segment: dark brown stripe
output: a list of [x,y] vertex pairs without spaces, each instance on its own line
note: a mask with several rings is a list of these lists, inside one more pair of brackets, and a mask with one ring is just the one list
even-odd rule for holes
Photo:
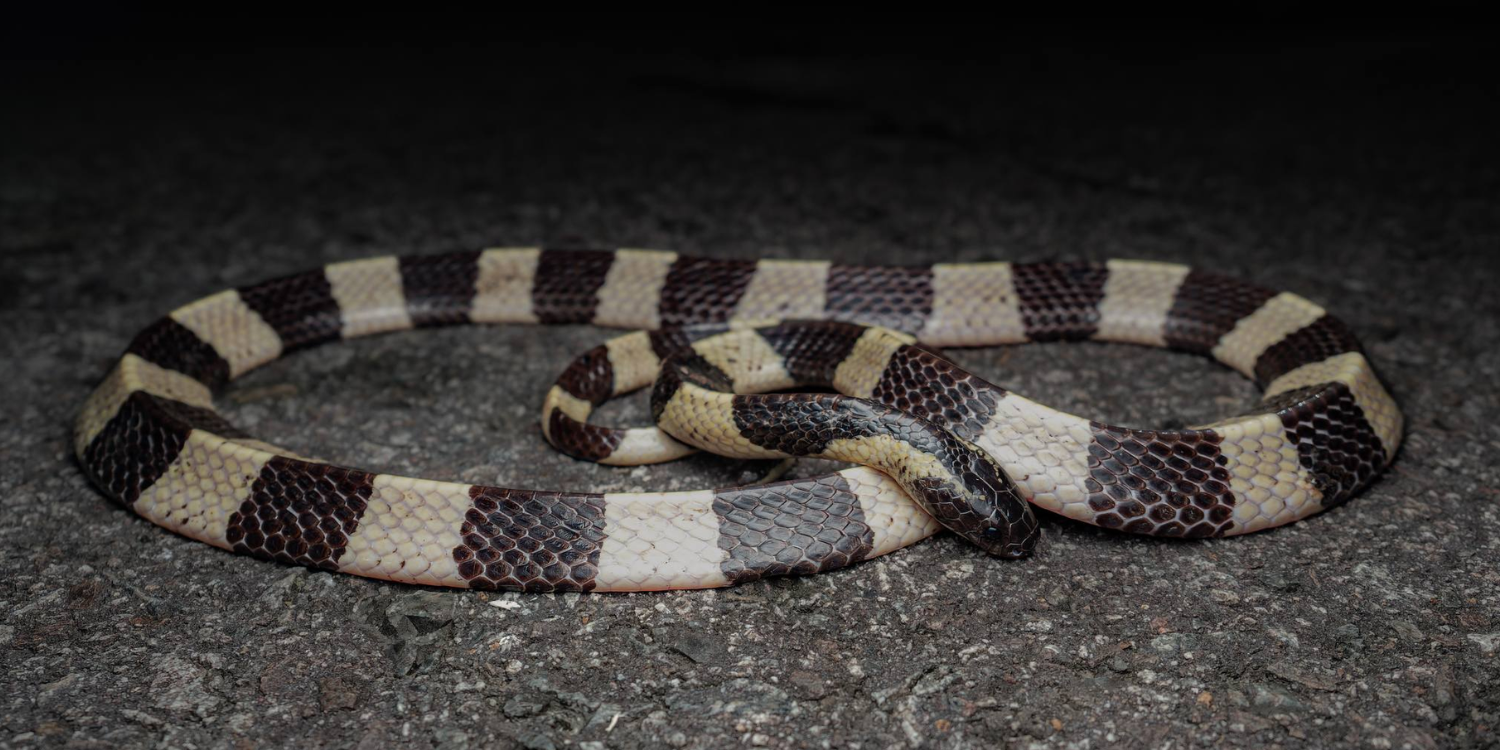
[[940,432],[928,424],[926,431],[909,429],[911,423],[920,422],[913,417],[896,412],[885,406],[836,394],[814,393],[735,395],[732,400],[732,412],[736,428],[752,445],[793,456],[811,456],[823,453],[831,441],[885,435],[910,442],[919,452],[936,453],[942,448],[932,434]]
[[139,333],[132,341],[126,351],[158,366],[181,373],[198,381],[213,389],[219,388],[229,380],[231,366],[211,345],[201,339],[192,331],[170,317],[163,317]]
[[598,292],[605,281],[616,254],[611,251],[585,250],[570,251],[558,250],[542,250],[539,255],[532,291],[533,311],[541,323],[591,323],[598,304]]
[[825,314],[834,319],[883,326],[910,333],[919,331],[931,313],[934,295],[930,267],[864,267],[835,265],[830,268],[826,284]]
[[976,440],[986,429],[1005,391],[976,377],[945,358],[919,346],[903,346],[893,353],[871,396],[872,400],[888,405],[930,421],[970,441]]
[[1097,332],[1100,317],[1099,304],[1103,300],[1108,271],[1104,264],[1088,262],[1060,262],[1056,263],[1022,263],[1012,265],[1012,276],[1027,337],[1035,341],[1080,340],[1089,338]]
[[334,570],[367,507],[375,475],[357,470],[278,456],[268,461],[251,487],[251,495],[230,518],[225,537],[236,552],[296,565]]
[[666,405],[685,381],[708,389],[724,393],[733,393],[732,381],[725,372],[690,348],[682,350],[663,361],[661,370],[653,387],[651,398],[653,420],[659,422]]
[[808,385],[830,386],[839,365],[849,356],[858,340],[867,329],[863,326],[842,322],[824,321],[799,323],[760,329],[756,331],[778,355],[783,358],[785,369],[799,384]]
[[463,543],[452,551],[460,575],[475,589],[542,592],[561,591],[591,591],[595,586],[601,548],[607,536],[603,494],[546,492],[475,486],[470,488],[471,506],[462,525]]
[[[969,486],[1005,487],[1012,483],[1006,478],[986,476],[1000,471],[999,467],[970,444],[925,420],[882,404],[836,394],[804,393],[793,394],[736,395],[732,397],[731,409],[736,429],[752,445],[791,456],[816,456],[825,452],[829,444],[836,440],[885,436],[906,443],[916,451],[933,457],[959,482]],[[930,498],[916,497],[940,522],[944,522],[943,511],[929,503],[937,494],[928,493]],[[954,517],[963,515],[962,509],[954,508]],[[725,390],[711,385],[703,386],[716,390]]]
[[624,431],[581,422],[563,413],[561,409],[554,408],[548,418],[548,434],[552,445],[562,452],[572,457],[593,462],[599,462],[611,455],[624,438]]
[[406,306],[415,326],[420,327],[467,324],[478,280],[480,253],[476,251],[419,256],[402,256],[398,260]]
[[756,266],[754,262],[690,257],[680,257],[672,264],[662,289],[659,309],[661,325],[674,326],[725,321],[730,317],[754,274]]
[[127,397],[117,412],[85,449],[82,463],[91,480],[115,500],[129,507],[165,473],[181,452],[191,430],[190,426],[168,416],[161,399],[145,392],[137,391]]
[[1184,279],[1178,290],[1164,326],[1164,337],[1169,347],[1196,353],[1209,353],[1223,336],[1234,328],[1239,321],[1255,312],[1277,293],[1225,276],[1193,270]]
[[648,335],[651,346],[659,360],[665,360],[674,353],[690,347],[692,339],[683,328],[674,327],[651,331]]
[[692,343],[729,330],[729,326],[725,323],[695,325],[684,327],[670,327],[652,331],[648,334],[651,346],[658,359],[663,361],[675,353],[690,348]]
[[1309,473],[1312,483],[1323,495],[1323,507],[1339,506],[1372,480],[1386,463],[1388,458],[1381,442],[1346,384],[1335,382],[1293,390],[1274,397],[1265,403],[1259,413],[1274,412],[1281,419],[1287,438],[1297,446],[1300,465]]
[[558,378],[556,384],[569,394],[597,406],[608,400],[613,393],[614,373],[607,346],[600,345],[574,359]]
[[239,289],[239,295],[246,305],[260,316],[280,337],[287,351],[314,345],[339,338],[342,325],[341,313],[323,269],[276,279]]
[[1211,430],[1160,431],[1126,429],[1090,422],[1094,437],[1089,447],[1087,501],[1100,526],[1142,534],[1187,537],[1221,536],[1232,526],[1235,501],[1229,487],[1230,477],[1220,447],[1221,437]]
[[859,499],[841,475],[747,487],[716,490],[712,506],[719,521],[719,548],[728,553],[720,568],[731,585],[777,575],[803,575],[840,568],[864,559],[873,548],[873,533],[865,519]]
[[1255,364],[1255,379],[1262,386],[1268,385],[1278,377],[1301,366],[1318,362],[1339,354],[1361,351],[1360,345],[1353,334],[1343,322],[1331,316],[1325,315],[1307,326],[1292,333],[1263,352]]
[[161,417],[173,421],[191,430],[202,430],[227,439],[237,439],[250,438],[250,435],[226,421],[219,413],[210,409],[191,405],[163,397],[147,394],[155,404]]

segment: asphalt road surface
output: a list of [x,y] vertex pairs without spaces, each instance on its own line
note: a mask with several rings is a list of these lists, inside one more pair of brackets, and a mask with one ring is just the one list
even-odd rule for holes
[[[901,57],[870,49],[630,53],[628,45],[420,52],[236,53],[139,63],[31,65],[14,87],[0,124],[0,571],[0,747],[726,747],[1495,747],[1500,741],[1500,324],[1495,255],[1500,246],[1500,161],[1475,39],[1454,40],[1294,42],[1130,56],[1080,43],[1030,44],[1014,55]],[[223,288],[368,255],[535,244],[566,247],[650,247],[730,258],[823,258],[859,263],[1130,258],[1192,263],[1307,296],[1351,323],[1407,414],[1409,435],[1391,471],[1346,506],[1279,530],[1242,538],[1188,542],[1135,538],[1048,516],[1036,556],[997,562],[945,535],[839,572],[712,591],[630,595],[528,595],[428,590],[260,562],[173,536],[109,502],[86,483],[68,448],[72,416],[134,332],[168,309]],[[675,490],[756,480],[769,465],[704,457],[637,470],[592,466],[552,452],[536,427],[543,393],[569,359],[612,333],[591,327],[507,327],[413,331],[304,351],[246,376],[219,400],[233,421],[278,445],[375,470],[511,486],[589,490]],[[1119,345],[1062,344],[954,352],[977,373],[1058,409],[1143,427],[1195,424],[1227,415],[1257,397],[1250,383],[1204,359]],[[644,397],[605,410],[610,421],[644,422]]]

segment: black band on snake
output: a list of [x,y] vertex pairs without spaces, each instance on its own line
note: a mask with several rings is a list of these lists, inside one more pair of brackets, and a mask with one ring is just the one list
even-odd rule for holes
[[[1078,520],[1135,533],[1191,537],[1243,534],[1287,523],[1346,501],[1388,465],[1402,438],[1402,417],[1345,325],[1305,299],[1177,265],[1136,261],[942,264],[909,268],[854,267],[815,261],[740,261],[694,258],[667,252],[500,249],[354,261],[214,295],[172,312],[138,335],[79,416],[74,447],[87,474],[110,497],[161,526],[220,547],[273,560],[410,583],[536,591],[625,591],[722,586],[772,575],[825,571],[908,546],[945,525],[994,554],[1023,555],[1038,533],[1023,500]],[[583,323],[643,330],[614,339],[574,361],[547,397],[541,426],[548,439],[569,454],[618,466],[666,460],[700,447],[737,456],[815,455],[869,464],[822,476],[756,486],[671,493],[596,493],[490,487],[392,476],[317,462],[249,437],[213,412],[212,393],[236,376],[298,348],[383,331],[466,323]],[[1057,340],[1124,341],[1209,355],[1261,384],[1266,400],[1240,416],[1185,430],[1126,429],[1063,414],[982,381],[941,357],[932,346],[983,346]],[[586,423],[594,405],[650,384],[660,427],[622,431]],[[805,384],[830,386],[844,395],[757,395]]]

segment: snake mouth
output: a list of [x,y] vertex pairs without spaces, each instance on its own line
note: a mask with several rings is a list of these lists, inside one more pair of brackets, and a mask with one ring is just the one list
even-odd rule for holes
[[1007,545],[998,553],[991,553],[995,556],[1004,559],[1019,559],[1030,556],[1034,548],[1034,537],[1025,541],[1014,543]]
[[1019,536],[1007,529],[992,525],[985,527],[973,541],[989,555],[997,558],[1010,560],[1019,559],[1029,556],[1033,550],[1039,534],[1034,526],[1027,529],[1025,535]]

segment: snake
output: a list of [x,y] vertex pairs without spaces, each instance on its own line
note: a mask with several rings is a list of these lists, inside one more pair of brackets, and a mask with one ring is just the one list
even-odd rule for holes
[[[1345,503],[1382,473],[1400,447],[1404,418],[1349,327],[1313,301],[1186,265],[1142,260],[941,263],[922,266],[863,266],[812,260],[707,258],[662,250],[491,249],[351,260],[214,294],[171,311],[139,332],[79,411],[72,441],[82,473],[112,501],[179,535],[257,558],[403,583],[487,590],[622,592],[723,587],[773,576],[826,572],[900,550],[947,528],[998,558],[1026,557],[1041,534],[1035,509],[1123,533],[1190,539],[1239,535],[1277,527]],[[672,492],[582,492],[500,487],[397,476],[317,460],[251,437],[215,411],[213,397],[232,380],[290,352],[341,339],[438,325],[583,323],[629,330],[570,362],[545,397],[540,431],[554,446],[578,459],[623,466],[669,460],[700,449],[741,457],[819,456],[855,465],[823,475],[743,486]],[[1264,396],[1240,414],[1198,427],[1132,429],[1063,413],[983,380],[946,358],[942,348],[985,347],[1048,341],[1120,342],[1203,354],[1255,381]],[[600,403],[649,386],[655,426],[623,429],[588,422]],[[1124,368],[1108,374],[1144,390],[1171,384],[1137,382]]]

